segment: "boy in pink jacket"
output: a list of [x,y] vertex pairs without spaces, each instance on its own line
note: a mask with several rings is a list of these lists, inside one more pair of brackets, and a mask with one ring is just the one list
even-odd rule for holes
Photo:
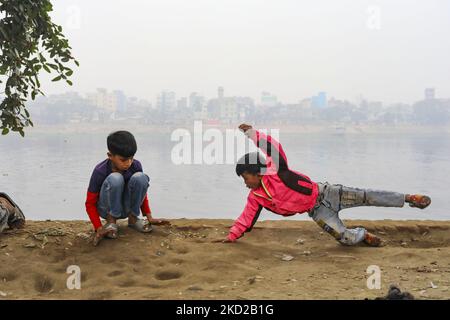
[[359,206],[403,207],[406,201],[412,207],[423,209],[430,205],[431,200],[428,196],[416,194],[412,195],[386,191],[353,188],[337,184],[321,183],[314,182],[307,176],[289,168],[286,155],[279,143],[270,136],[253,129],[251,125],[243,124],[238,128],[246,134],[266,156],[265,160],[257,152],[244,155],[238,162],[236,166],[236,173],[243,178],[246,185],[250,190],[247,199],[247,203],[242,213],[233,224],[226,239],[217,240],[213,242],[234,242],[252,229],[258,218],[263,208],[283,216],[288,216],[307,212],[312,219],[323,229],[330,234],[340,243],[344,245],[353,245],[363,242],[371,246],[381,246],[381,239],[363,228],[347,228],[339,217],[339,210]]

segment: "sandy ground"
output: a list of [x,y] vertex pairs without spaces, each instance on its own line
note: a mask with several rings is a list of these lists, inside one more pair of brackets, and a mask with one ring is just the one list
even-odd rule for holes
[[[234,244],[214,244],[209,241],[225,236],[231,220],[174,220],[171,227],[156,227],[151,234],[140,234],[121,223],[120,238],[116,240],[105,239],[95,248],[87,241],[92,229],[87,221],[29,221],[25,229],[8,231],[0,236],[0,299],[364,299],[384,295],[390,283],[396,283],[419,299],[450,299],[450,222],[422,221],[346,221],[349,226],[363,225],[388,241],[386,247],[374,248],[364,246],[350,247],[341,246],[312,222],[296,221],[259,221],[253,231]],[[66,283],[69,276],[66,272],[69,265],[78,265],[81,270],[81,289],[68,290]],[[367,289],[368,265],[378,265],[381,269],[381,290]]]

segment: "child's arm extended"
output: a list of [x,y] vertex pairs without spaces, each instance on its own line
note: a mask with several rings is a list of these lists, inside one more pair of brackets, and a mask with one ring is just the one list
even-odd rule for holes
[[168,220],[162,219],[156,219],[152,217],[152,213],[150,207],[149,208],[149,203],[148,196],[146,195],[143,202],[141,206],[141,210],[144,216],[145,215],[146,216],[148,221],[150,224],[159,225],[170,225],[170,223]]
[[[150,208],[149,202],[148,195],[146,194],[140,208],[143,215],[146,216],[149,223],[155,225],[170,225],[170,221],[163,219],[156,219],[152,217],[152,212]],[[143,170],[142,166],[139,161],[138,163],[137,161],[138,166],[138,170],[139,172],[143,172]]]
[[95,230],[98,230],[102,225],[98,211],[97,206],[98,199],[99,197],[99,193],[89,192],[88,190],[85,203],[86,211],[93,225]]
[[247,203],[242,213],[235,221],[233,225],[230,229],[229,233],[226,239],[212,241],[215,242],[234,242],[238,239],[242,237],[245,232],[251,231],[258,218],[263,207],[249,194],[247,201]]
[[239,127],[249,139],[251,139],[260,150],[263,151],[268,158],[268,162],[272,162],[277,170],[284,168],[288,168],[287,158],[285,153],[280,143],[269,135],[267,135],[260,131],[253,129],[252,126],[245,124],[241,124]]

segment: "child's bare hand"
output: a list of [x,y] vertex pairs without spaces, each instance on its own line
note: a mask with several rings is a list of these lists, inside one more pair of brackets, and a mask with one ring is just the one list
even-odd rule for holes
[[229,239],[227,238],[222,239],[224,238],[220,239],[216,239],[211,241],[213,243],[231,243],[234,242]]
[[148,222],[153,225],[166,225],[170,226],[171,225],[170,221],[169,221],[165,219],[160,219],[148,218]]
[[252,129],[252,126],[247,124],[241,124],[239,127],[239,129],[245,133],[247,130]]
[[97,229],[94,235],[93,240],[92,242],[94,246],[97,246],[100,241],[107,235],[110,230],[105,230],[105,228],[101,227]]

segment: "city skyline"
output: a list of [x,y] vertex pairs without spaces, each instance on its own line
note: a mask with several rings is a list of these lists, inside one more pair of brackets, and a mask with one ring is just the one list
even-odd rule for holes
[[[73,90],[87,93],[99,83],[107,89],[121,88],[129,95],[151,100],[163,89],[176,91],[180,96],[186,96],[200,87],[204,96],[215,96],[217,86],[222,85],[233,95],[258,98],[262,89],[271,92],[286,103],[295,103],[302,97],[314,95],[322,89],[332,96],[355,100],[361,95],[372,101],[383,101],[387,103],[411,103],[421,98],[423,87],[437,87],[441,96],[450,96],[450,43],[444,40],[450,27],[450,3],[446,1],[349,1],[338,2],[322,0],[317,3],[301,3],[297,1],[265,1],[263,5],[258,1],[203,1],[188,2],[176,0],[144,2],[140,1],[103,1],[87,2],[79,0],[60,0],[55,3],[52,15],[57,23],[61,24],[71,43],[74,55],[80,62],[73,75]],[[65,92],[66,88],[62,83],[51,83],[44,73],[42,81],[43,87],[48,94]]]
[[103,88],[83,95],[73,91],[62,94],[51,95],[47,98],[40,97],[29,106],[32,116],[38,122],[51,124],[62,123],[105,123],[117,121],[127,121],[150,125],[184,123],[194,120],[204,120],[213,124],[229,124],[241,121],[294,124],[321,123],[333,123],[337,126],[360,124],[392,125],[401,124],[445,125],[450,123],[450,99],[439,99],[434,88],[424,88],[422,98],[412,104],[403,103],[387,105],[380,101],[372,101],[361,98],[357,103],[330,97],[323,90],[294,104],[285,103],[269,92],[262,91],[260,102],[245,96],[228,96],[224,87],[219,85],[215,97],[205,97],[194,91],[188,97],[178,96],[175,91],[161,91],[153,103],[141,98],[128,96],[121,90],[109,91]]

